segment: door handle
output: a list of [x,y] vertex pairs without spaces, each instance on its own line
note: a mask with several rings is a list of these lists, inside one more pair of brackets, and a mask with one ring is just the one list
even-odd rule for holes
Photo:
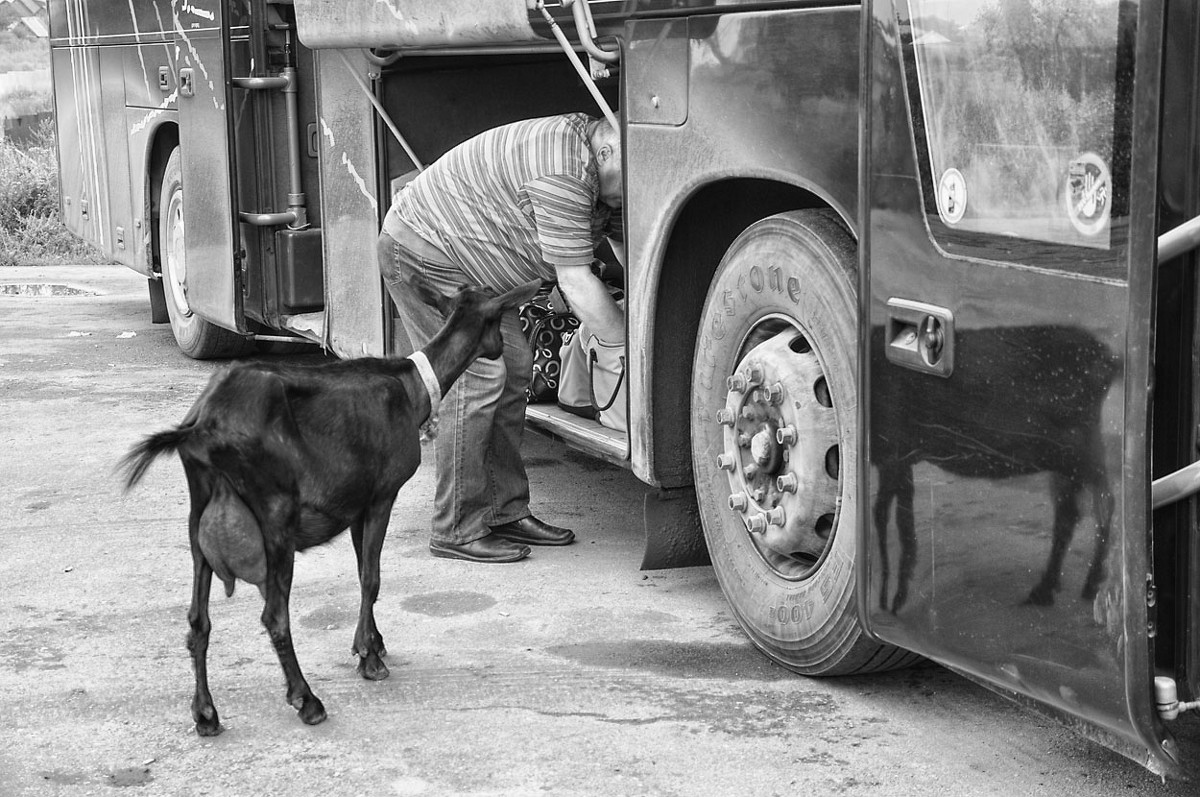
[[954,314],[948,309],[907,299],[892,298],[887,301],[887,317],[884,346],[887,359],[898,365],[943,377],[950,377],[954,367]]
[[180,68],[178,77],[179,83],[179,93],[181,97],[190,97],[194,96],[194,69],[190,67]]

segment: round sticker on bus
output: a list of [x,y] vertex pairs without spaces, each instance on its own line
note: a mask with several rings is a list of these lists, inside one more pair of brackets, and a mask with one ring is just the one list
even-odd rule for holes
[[951,225],[957,224],[964,216],[967,204],[967,189],[964,177],[957,168],[949,168],[942,175],[937,186],[937,202],[939,214],[945,223]]
[[1066,208],[1070,222],[1080,234],[1093,237],[1105,228],[1110,218],[1112,197],[1111,177],[1108,167],[1100,156],[1092,152],[1086,152],[1069,162],[1065,194]]

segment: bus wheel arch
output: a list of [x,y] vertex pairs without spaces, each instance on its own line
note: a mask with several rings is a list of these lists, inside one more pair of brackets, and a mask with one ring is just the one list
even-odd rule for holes
[[163,174],[171,154],[178,145],[179,135],[177,126],[172,123],[164,123],[157,128],[153,136],[153,141],[146,154],[144,223],[149,233],[149,257],[152,273],[148,281],[152,324],[168,324],[170,319],[161,277],[161,251],[159,239],[159,217]]
[[807,675],[838,675],[893,669],[920,660],[914,654],[870,640],[859,625],[855,589],[857,501],[857,327],[856,242],[833,211],[809,209],[776,215],[751,225],[730,245],[710,285],[700,325],[691,386],[691,438],[696,489],[705,536],[715,573],[737,619],[756,646],[781,665]]
[[[653,340],[652,394],[656,405],[685,408],[689,406],[695,339],[678,331],[697,329],[709,284],[730,244],[751,224],[775,214],[804,208],[829,207],[821,196],[798,186],[761,178],[740,177],[709,183],[691,195],[672,221],[657,280],[655,304],[652,311],[658,331]],[[691,446],[688,412],[655,413],[653,435],[653,469],[656,482],[667,488],[692,486]],[[670,330],[664,329],[662,319],[670,319]]]

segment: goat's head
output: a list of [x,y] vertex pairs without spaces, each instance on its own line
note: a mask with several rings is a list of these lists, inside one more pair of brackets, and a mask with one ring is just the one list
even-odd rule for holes
[[497,358],[503,354],[503,342],[500,331],[500,320],[505,312],[516,308],[530,301],[541,287],[541,281],[533,280],[497,296],[486,290],[465,285],[453,296],[444,295],[419,275],[413,275],[409,282],[422,300],[436,309],[446,320],[446,327],[453,330],[463,341],[475,341],[474,357]]

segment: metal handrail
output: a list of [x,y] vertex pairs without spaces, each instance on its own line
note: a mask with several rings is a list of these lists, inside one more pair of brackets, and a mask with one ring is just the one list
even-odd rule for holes
[[246,90],[279,90],[284,94],[289,174],[288,211],[278,213],[266,213],[240,212],[239,217],[242,222],[257,226],[273,226],[286,224],[292,229],[304,229],[309,226],[306,206],[307,202],[302,183],[299,142],[300,138],[297,87],[298,80],[294,57],[292,31],[290,27],[285,30],[284,67],[278,75],[264,76],[231,77],[232,86]]
[[1158,509],[1200,492],[1200,462],[1196,462],[1152,482],[1152,509]]
[[423,171],[425,166],[395,124],[364,79],[355,68],[343,50],[335,50],[348,71],[376,112],[411,160],[417,170]]
[[[1200,462],[1195,462],[1168,475],[1153,481],[1151,486],[1152,508],[1158,509],[1193,495],[1200,493]],[[1159,265],[1188,252],[1200,247],[1200,215],[1179,225],[1158,238],[1157,249],[1157,257]]]
[[1158,237],[1157,252],[1158,263],[1161,264],[1200,246],[1200,216],[1197,216]]
[[268,227],[268,226],[291,225],[295,223],[298,217],[295,211],[283,211],[285,212],[267,213],[239,212],[239,218],[241,222],[255,226]]
[[235,77],[231,78],[231,82],[235,87],[244,89],[253,90],[283,89],[288,88],[291,82],[288,76],[284,75],[279,76],[257,77]]

